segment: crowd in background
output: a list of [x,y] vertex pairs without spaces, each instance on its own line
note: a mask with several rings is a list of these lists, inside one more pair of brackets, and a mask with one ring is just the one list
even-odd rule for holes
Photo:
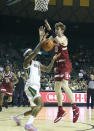
[[[93,59],[94,49],[90,49],[86,48],[85,50],[84,46],[82,46],[78,48],[80,49],[75,50],[75,52],[71,50],[69,51],[71,60],[72,61],[72,65],[73,67],[71,75],[70,88],[73,90],[86,90],[85,87],[86,83],[87,85],[88,77],[90,76],[88,76],[93,68],[94,62],[93,64]],[[14,48],[10,45],[12,44],[10,42],[7,46],[4,44],[1,45],[0,50],[0,71],[2,72],[4,70],[4,66],[6,63],[10,64],[12,71],[17,74],[18,71],[20,71],[23,76],[25,73],[23,69],[23,52],[20,52],[22,51],[16,48]],[[52,90],[54,87],[54,70],[53,68],[50,74],[44,73],[42,73],[41,78],[41,90],[44,91],[50,89],[48,90]],[[46,52],[42,52],[42,54],[39,54],[37,57],[37,58],[39,61],[47,66],[50,62],[53,55],[53,51],[52,53],[50,52],[44,53]],[[53,88],[50,88],[51,87]]]
[[[80,48],[74,51],[70,50],[70,56],[72,63],[73,67],[71,75],[71,81],[69,83],[71,90],[75,92],[75,91],[80,92],[85,92],[87,91],[87,87],[89,79],[90,72],[93,70],[94,70],[93,65],[94,65],[93,60],[94,49],[90,49],[86,48],[86,49],[82,46],[83,47],[78,47]],[[19,107],[23,102],[23,105],[25,105],[27,99],[25,94],[24,91],[25,77],[25,73],[23,69],[23,52],[22,54],[21,49],[14,48],[12,48],[11,43],[6,46],[7,45],[2,44],[0,48],[0,72],[3,72],[4,70],[4,66],[6,63],[10,64],[12,72],[13,71],[17,76],[19,71],[21,74],[22,80],[23,78],[24,83],[21,88],[21,90],[23,90],[21,98],[22,96],[24,96],[23,98],[25,99],[21,100],[21,103],[19,103]],[[41,91],[54,91],[54,69],[52,69],[52,70],[49,74],[45,73],[42,73],[41,78]],[[39,60],[39,61],[47,66],[50,62],[53,55],[53,52],[47,52],[41,51],[41,53],[37,56],[37,60]],[[13,105],[16,105],[17,101],[20,99],[19,95],[18,97],[14,102],[13,100]],[[15,98],[15,93],[18,89],[17,85],[15,85],[14,90],[14,96]]]

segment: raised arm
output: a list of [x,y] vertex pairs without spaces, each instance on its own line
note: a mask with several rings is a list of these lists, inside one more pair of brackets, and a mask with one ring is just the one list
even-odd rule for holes
[[56,36],[56,35],[53,29],[51,29],[51,27],[47,20],[47,19],[43,22],[45,22],[45,26],[48,31],[49,35],[53,37],[54,39]]
[[52,30],[51,29],[51,27],[47,20],[46,18],[44,22],[45,22],[45,25],[48,31]]
[[53,66],[55,61],[60,55],[60,52],[58,55],[56,54],[51,61],[51,62],[48,66],[42,65],[40,62],[40,68],[42,72],[47,72],[48,74],[51,70]]

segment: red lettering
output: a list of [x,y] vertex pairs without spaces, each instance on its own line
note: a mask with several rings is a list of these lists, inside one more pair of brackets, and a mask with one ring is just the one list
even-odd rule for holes
[[81,100],[81,94],[75,94],[75,102],[79,102],[80,104]]

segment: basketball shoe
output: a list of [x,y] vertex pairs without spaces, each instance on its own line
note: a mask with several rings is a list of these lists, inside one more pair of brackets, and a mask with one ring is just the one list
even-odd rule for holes
[[15,116],[13,118],[15,122],[16,120],[17,125],[20,126],[21,125],[21,121]]
[[72,105],[73,111],[73,123],[74,123],[78,120],[79,116],[79,108],[74,104]]
[[54,121],[54,123],[56,123],[62,119],[62,116],[63,118],[66,114],[66,112],[62,109],[61,108],[58,112],[57,116]]
[[24,129],[28,131],[38,131],[37,127],[36,129],[32,124],[25,124],[25,125]]

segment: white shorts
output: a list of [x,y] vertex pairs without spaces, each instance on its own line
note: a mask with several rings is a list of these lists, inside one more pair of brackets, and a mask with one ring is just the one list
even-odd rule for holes
[[25,92],[29,100],[31,106],[36,106],[35,102],[34,104],[34,99],[40,96],[41,96],[39,92],[40,90],[40,86],[34,84],[26,83],[25,88]]

